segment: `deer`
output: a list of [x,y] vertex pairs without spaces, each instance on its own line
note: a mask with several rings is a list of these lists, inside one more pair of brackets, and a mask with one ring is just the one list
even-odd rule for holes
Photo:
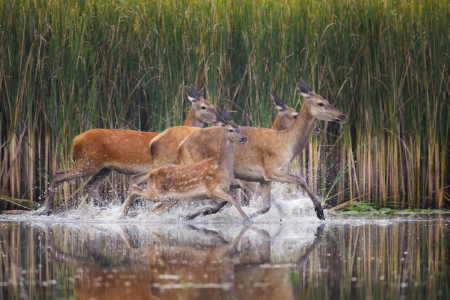
[[[204,126],[187,126],[185,123],[184,126],[176,126],[167,129],[150,141],[148,147],[151,158],[151,164],[147,166],[145,172],[132,176],[130,180],[130,185],[132,186],[140,184],[152,170],[162,166],[178,164],[178,145],[191,133],[203,127]],[[195,95],[187,91],[188,99],[195,102],[195,96],[205,101],[202,95],[195,89]],[[216,126],[219,123],[215,122]]]
[[[263,208],[251,215],[252,218],[260,214],[266,213],[270,208],[271,182],[276,182],[296,184],[302,187],[313,202],[317,216],[321,220],[325,220],[321,204],[310,189],[303,178],[288,173],[290,163],[306,146],[314,128],[317,119],[325,121],[335,121],[344,124],[347,120],[347,116],[343,114],[322,97],[314,92],[301,78],[300,83],[296,83],[297,88],[305,99],[300,109],[298,117],[292,126],[280,131],[256,127],[241,127],[242,133],[248,137],[248,144],[236,144],[233,170],[235,178],[239,180],[251,181],[260,183],[260,191],[263,201]],[[185,139],[179,146],[179,158],[181,164],[192,164],[217,154],[218,132],[217,128],[206,128],[201,131],[194,132]],[[187,216],[186,219],[192,219],[200,215],[216,214],[227,202],[223,202],[215,208],[210,209]]]
[[[270,93],[274,106],[278,111],[277,115],[270,127],[270,129],[278,131],[281,131],[288,128],[294,123],[298,116],[298,112],[294,109],[286,105],[278,96],[274,90]],[[312,131],[312,135],[316,135],[320,133],[320,127],[314,127]]]
[[[278,111],[277,115],[274,121],[270,127],[271,130],[281,131],[289,127],[294,123],[298,116],[298,112],[294,109],[286,105],[278,96],[274,90],[270,93],[274,106]],[[250,182],[242,180],[237,180],[237,185],[234,187],[240,187],[249,190],[253,193],[257,192],[259,189],[259,182]],[[312,131],[312,135],[317,135],[321,132],[319,127],[314,127]]]
[[[242,133],[240,127],[235,124],[232,119],[227,110],[225,109],[222,117],[216,111],[216,117],[221,127],[216,127],[218,136],[217,143],[218,147],[215,155],[207,158],[192,165],[174,165],[162,166],[145,174],[141,180],[147,182],[147,189],[145,190],[136,185],[133,186],[127,199],[123,206],[121,217],[123,217],[127,214],[129,207],[136,196],[154,202],[160,202],[160,205],[155,208],[154,211],[172,207],[179,201],[189,201],[204,200],[205,198],[216,199],[220,199],[235,206],[245,221],[250,220],[240,206],[228,193],[233,177],[233,164],[235,143],[245,144],[248,139]],[[207,130],[209,128],[204,128],[199,131]]]
[[[132,186],[140,184],[152,170],[165,165],[175,165],[179,163],[178,145],[190,134],[198,130],[200,128],[182,126],[178,126],[167,129],[150,142],[150,152],[152,159],[152,165],[146,172],[132,176],[130,182]],[[272,94],[273,105],[278,111],[277,115],[270,128],[276,130],[282,130],[287,128],[294,123],[299,113],[289,106],[287,106],[273,91]],[[254,191],[258,188],[258,183],[253,184],[249,182],[239,181],[239,185],[244,188]],[[316,134],[320,134],[320,129],[316,126],[311,133]]]
[[[77,136],[73,140],[73,155],[75,163],[69,170],[65,170],[54,173],[47,197],[42,209],[35,213],[49,215],[53,209],[54,196],[58,186],[63,182],[81,178],[92,177],[83,189],[88,193],[100,204],[107,205],[106,201],[99,194],[98,189],[101,184],[109,175],[113,171],[120,173],[133,175],[146,171],[151,165],[152,161],[149,152],[149,143],[161,133],[117,129],[91,129]],[[190,89],[184,86],[188,98],[192,104],[183,126],[203,127],[205,123],[217,123],[214,106],[204,99],[193,84]]]

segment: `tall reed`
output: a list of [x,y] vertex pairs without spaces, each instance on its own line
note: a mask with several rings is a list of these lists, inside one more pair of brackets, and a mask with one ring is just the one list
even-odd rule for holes
[[[181,123],[190,105],[179,86],[194,83],[219,110],[225,107],[234,112],[233,117],[245,125],[268,127],[274,114],[269,93],[274,90],[290,105],[299,108],[303,100],[295,90],[294,81],[302,77],[320,94],[349,116],[347,124],[320,123],[323,133],[311,139],[310,144],[293,165],[294,171],[304,175],[315,192],[325,197],[332,188],[333,204],[356,198],[374,201],[381,205],[400,205],[406,207],[443,207],[449,179],[448,159],[450,73],[450,4],[444,1],[428,0],[406,1],[308,1],[304,0],[282,1],[186,1],[116,0],[22,1],[2,0],[0,4],[0,115],[1,194],[42,202],[53,171],[71,167],[72,138],[90,128],[124,128],[157,132]],[[114,174],[105,188],[120,196],[126,185],[126,177]],[[85,181],[64,184],[60,199],[69,198]],[[332,185],[342,169],[346,172]]]

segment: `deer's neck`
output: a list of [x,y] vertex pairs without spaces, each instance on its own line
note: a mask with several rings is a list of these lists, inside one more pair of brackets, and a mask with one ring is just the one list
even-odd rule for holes
[[274,130],[279,131],[283,130],[289,127],[289,125],[290,125],[286,119],[281,117],[279,112],[275,118],[275,119],[270,127],[270,129]]
[[279,113],[278,113],[274,121],[270,127],[270,129],[279,131],[281,129],[278,129],[282,126],[281,122],[281,118],[279,117]]
[[286,140],[291,150],[292,155],[292,159],[298,155],[306,146],[308,142],[309,138],[312,134],[313,129],[316,125],[316,118],[312,117],[309,111],[309,108],[304,105],[302,105],[298,116],[294,123],[286,129],[282,131],[284,139]]
[[193,107],[191,105],[191,108],[185,120],[184,125],[184,126],[188,126],[195,127],[203,128],[204,123],[196,118],[195,116]]
[[235,142],[230,141],[229,139],[225,137],[225,134],[222,134],[220,148],[217,159],[222,168],[230,175],[228,176],[232,176],[233,172],[234,154]]

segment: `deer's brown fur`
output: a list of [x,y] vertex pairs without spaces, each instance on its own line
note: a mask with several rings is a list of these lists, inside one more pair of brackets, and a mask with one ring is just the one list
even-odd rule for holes
[[[277,95],[275,91],[271,92],[271,97],[273,101],[274,106],[278,111],[277,115],[274,121],[270,127],[271,130],[281,131],[288,128],[294,123],[298,116],[298,112],[294,109],[286,105]],[[248,190],[254,193],[259,193],[259,186],[260,186],[258,182],[252,182],[241,180],[237,180],[239,186]],[[315,126],[311,133],[315,135],[320,134],[320,128]]]
[[[244,143],[248,140],[241,132],[240,128],[234,123],[225,109],[223,120],[217,113],[217,118],[222,126],[217,128],[218,140],[216,145],[219,145],[214,156],[207,158],[192,165],[172,165],[160,167],[141,177],[141,181],[149,183],[146,190],[134,185],[124,205],[123,212],[123,217],[127,212],[130,205],[136,196],[155,202],[161,202],[164,206],[172,200],[172,204],[178,201],[188,201],[203,200],[206,198],[217,199],[221,199],[235,205],[244,219],[247,220],[248,218],[239,205],[231,196],[227,194],[233,178],[233,165],[235,142]],[[199,130],[207,130],[207,128]]]
[[[86,185],[84,189],[98,202],[102,204],[107,204],[99,194],[98,189],[100,185],[112,171],[131,175],[140,173],[149,169],[152,164],[152,158],[150,152],[149,144],[160,133],[113,129],[91,129],[75,137],[73,141],[73,152],[75,163],[73,167],[67,170],[57,172],[53,175],[47,198],[43,206],[43,210],[39,210],[37,214],[49,214],[53,208],[54,197],[56,190],[60,183],[67,181],[85,177],[92,177]],[[202,127],[206,123],[212,123],[217,122],[213,106],[200,95],[193,85],[191,85],[191,90],[185,87],[188,97],[192,104],[184,125]]]
[[[184,126],[180,126],[167,129],[150,142],[150,151],[152,158],[152,164],[146,173],[150,173],[152,170],[165,165],[175,165],[179,163],[178,145],[190,134],[198,130],[199,128],[188,127]],[[284,130],[293,124],[297,117],[298,112],[288,106],[273,92],[271,92],[273,103],[278,112],[276,117],[270,128],[276,130]],[[258,190],[259,184],[257,183],[239,181],[239,185],[244,188],[254,191]],[[139,174],[131,177],[130,185],[134,185],[142,183],[145,174]],[[313,134],[316,134],[320,133],[320,129],[316,126],[313,130]]]
[[[241,180],[260,182],[260,188],[264,206],[257,214],[266,213],[270,208],[270,185],[272,181],[299,184],[307,193],[313,202],[319,219],[324,219],[323,212],[321,205],[309,188],[304,179],[288,173],[290,162],[304,149],[315,126],[316,120],[345,122],[348,118],[335,108],[326,100],[313,92],[301,78],[301,83],[297,85],[305,100],[301,107],[298,117],[292,126],[282,131],[278,131],[262,128],[242,127],[242,133],[248,137],[248,141],[245,145],[237,144],[235,148],[234,169],[235,178]],[[188,164],[198,162],[214,154],[216,149],[218,130],[214,128],[208,128],[192,133],[180,144],[179,151],[180,163]],[[209,211],[215,213],[224,205]],[[196,217],[199,213],[190,216]]]
[[[142,183],[147,173],[147,175],[153,170],[161,166],[178,164],[178,146],[190,133],[194,132],[203,127],[203,123],[201,126],[193,127],[185,123],[185,125],[168,128],[150,142],[150,154],[152,163],[146,170],[146,172],[131,177],[130,184],[132,186]],[[215,115],[214,107],[210,104],[208,105],[204,105],[205,100],[198,90],[197,91],[193,85],[191,88],[191,93],[187,90],[189,99],[193,102],[193,106],[198,104],[198,110],[206,110]],[[186,120],[189,120],[195,115],[190,113]],[[217,120],[210,122],[214,124]]]

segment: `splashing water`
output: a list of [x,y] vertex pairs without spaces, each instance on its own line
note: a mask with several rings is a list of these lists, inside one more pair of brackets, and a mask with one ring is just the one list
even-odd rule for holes
[[[93,201],[87,201],[82,205],[80,209],[73,209],[66,211],[55,212],[49,216],[36,216],[31,213],[26,213],[19,215],[4,215],[0,216],[0,220],[28,221],[29,220],[58,222],[89,222],[140,223],[144,222],[155,223],[190,223],[194,224],[203,223],[240,223],[243,221],[238,211],[234,206],[230,205],[225,206],[219,213],[205,216],[200,216],[193,220],[185,221],[183,218],[192,213],[204,210],[211,207],[215,207],[219,202],[215,201],[201,201],[189,203],[180,202],[170,209],[162,212],[151,212],[157,205],[147,201],[139,201],[131,207],[126,217],[120,218],[123,208],[122,204],[113,204],[118,202],[114,201],[107,207],[99,207],[93,204]],[[317,219],[311,199],[307,196],[300,193],[289,193],[285,184],[277,183],[273,183],[272,188],[272,193],[275,201],[271,201],[271,208],[266,214],[258,215],[250,220],[254,223],[277,223],[281,222],[294,223],[307,223],[320,224],[321,221]],[[244,212],[248,215],[254,214],[263,205],[261,196],[254,196],[250,201],[249,206],[243,207]],[[327,222],[341,222],[343,218],[334,218],[326,213]],[[350,222],[365,222],[364,219],[357,219]],[[379,223],[388,222],[384,219],[377,222]]]

